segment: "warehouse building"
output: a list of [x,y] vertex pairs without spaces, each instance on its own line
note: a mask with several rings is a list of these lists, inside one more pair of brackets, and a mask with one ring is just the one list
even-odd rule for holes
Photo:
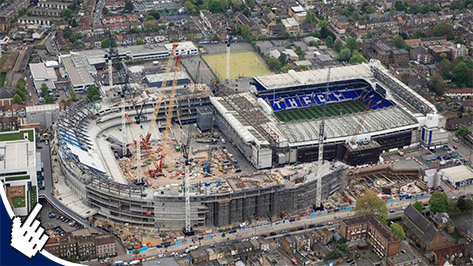
[[456,166],[448,168],[442,169],[440,170],[440,174],[443,180],[448,182],[455,188],[473,184],[473,170],[470,168],[464,165],[458,165],[460,166]]
[[31,72],[31,77],[33,81],[33,83],[37,93],[39,94],[41,91],[42,84],[44,84],[48,87],[48,91],[50,91],[56,89],[56,87],[55,83],[58,79],[55,69],[52,67],[47,67],[45,63],[30,63],[29,65]]

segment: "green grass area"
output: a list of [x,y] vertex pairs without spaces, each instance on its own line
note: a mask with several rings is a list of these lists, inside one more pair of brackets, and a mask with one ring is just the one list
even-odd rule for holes
[[29,210],[27,211],[29,211],[33,208],[37,201],[37,188],[36,186],[32,186],[31,190],[29,191],[28,192]]
[[24,133],[28,133],[28,140],[32,142],[34,139],[34,131],[32,128],[32,130],[16,132],[8,133],[1,133],[0,136],[0,141],[5,141],[22,140],[24,137]]
[[[231,53],[230,58],[230,79],[235,79],[239,77],[252,77],[260,75],[264,75],[273,74],[270,70],[266,65],[264,61],[257,53],[253,52],[238,52],[236,53]],[[202,57],[209,66],[216,76],[220,79],[226,79],[226,54],[225,54],[204,55]]]
[[28,175],[24,175],[26,176],[17,176],[9,177],[5,178],[5,181],[10,181],[25,180],[29,180],[30,178],[30,176]]
[[7,73],[3,72],[1,73],[0,74],[0,87],[3,87],[5,82],[6,76]]
[[26,206],[25,203],[25,198],[23,197],[13,197],[15,198],[11,198],[11,199],[13,206],[11,207],[16,208],[21,208]]
[[390,222],[395,222],[400,221],[402,220],[402,216],[396,216],[398,217],[394,217],[387,219],[388,224],[390,224]]
[[[294,109],[290,110],[277,112],[275,115],[278,119],[284,122],[294,121],[301,120],[307,120],[321,118],[323,114],[323,106],[313,106],[315,107],[310,107]],[[335,104],[328,104],[326,107],[326,117],[329,117],[342,115],[360,112],[364,111],[367,105],[362,101],[351,101],[347,102]]]
[[457,241],[461,238],[460,235],[459,235],[455,232],[450,234],[453,239],[455,239],[455,241]]

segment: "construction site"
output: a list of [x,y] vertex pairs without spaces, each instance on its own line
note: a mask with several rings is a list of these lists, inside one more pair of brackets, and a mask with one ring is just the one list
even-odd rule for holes
[[[171,239],[162,239],[163,234],[168,238],[225,228],[237,228],[242,224],[283,219],[322,210],[339,210],[352,204],[354,199],[367,189],[374,190],[387,199],[405,193],[414,193],[422,187],[419,170],[405,169],[397,167],[379,169],[373,172],[348,170],[349,166],[377,162],[382,151],[419,145],[419,125],[413,111],[428,116],[433,109],[427,105],[420,111],[405,108],[402,101],[390,97],[391,93],[377,83],[371,83],[375,75],[369,70],[379,65],[347,66],[310,72],[287,73],[285,77],[267,76],[255,78],[256,84],[248,84],[247,92],[236,92],[226,86],[230,71],[230,45],[227,46],[227,80],[207,85],[199,83],[199,64],[192,79],[187,69],[181,69],[181,56],[176,52],[180,44],[173,44],[168,59],[140,65],[120,59],[114,47],[110,48],[106,62],[98,72],[101,79],[108,77],[101,87],[103,97],[100,102],[92,102],[85,98],[64,110],[57,124],[56,150],[65,182],[70,189],[84,204],[93,209],[91,221],[119,235],[127,245],[151,245]],[[328,114],[341,102],[363,102],[363,107],[348,113]],[[299,121],[280,121],[275,114],[285,108],[295,110],[306,118]],[[317,115],[309,108],[303,108],[310,105],[317,106]],[[297,79],[303,79],[302,88]]]

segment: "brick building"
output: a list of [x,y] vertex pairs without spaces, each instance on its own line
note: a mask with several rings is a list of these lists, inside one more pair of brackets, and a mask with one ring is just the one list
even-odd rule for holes
[[363,215],[342,220],[340,227],[340,235],[345,238],[347,242],[361,240],[365,240],[368,244],[372,246],[376,254],[385,258],[393,256],[399,253],[400,245],[400,241],[387,226],[380,221],[375,215]]
[[441,248],[447,247],[455,244],[455,240],[446,232],[443,230],[438,230],[433,223],[428,220],[427,218],[411,205],[409,205],[406,209],[404,213],[403,220],[402,224],[404,228],[406,233],[406,237],[410,238],[422,248],[427,251],[434,250]]
[[96,251],[96,256],[99,258],[114,256],[117,254],[116,248],[116,244],[113,238],[113,236],[104,236],[102,237],[96,237],[96,245],[95,243]]

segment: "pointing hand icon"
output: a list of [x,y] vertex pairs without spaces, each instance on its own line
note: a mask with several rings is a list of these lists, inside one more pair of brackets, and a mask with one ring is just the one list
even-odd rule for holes
[[20,217],[16,216],[14,217],[12,222],[11,241],[11,246],[29,258],[31,258],[36,255],[38,251],[42,250],[49,238],[44,232],[44,228],[41,226],[39,221],[34,218],[39,214],[42,207],[42,205],[37,202],[33,210],[29,214],[22,225]]

